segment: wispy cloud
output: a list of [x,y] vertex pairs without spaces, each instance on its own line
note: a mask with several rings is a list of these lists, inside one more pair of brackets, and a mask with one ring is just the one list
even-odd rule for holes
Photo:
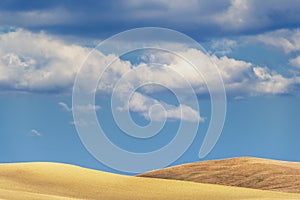
[[102,108],[98,105],[86,104],[88,105],[76,105],[74,108],[76,111],[84,113],[87,112],[100,110],[98,109]]
[[62,107],[65,111],[71,112],[72,110],[72,108],[67,105],[67,104],[63,102],[59,102],[58,105]]
[[256,32],[264,31],[269,30],[275,30],[279,28],[284,28],[295,27],[295,24],[299,24],[300,20],[297,13],[300,7],[299,3],[292,0],[282,1],[272,1],[250,0],[230,0],[230,4],[225,10],[214,15],[215,23],[219,24],[222,28],[224,32],[246,33],[252,34]]
[[255,36],[249,37],[251,38],[258,41],[270,46],[277,48],[281,50],[286,54],[289,56],[289,63],[296,68],[294,69],[299,71],[300,65],[300,28],[295,28],[297,29],[282,29],[274,31],[269,32]]
[[[79,112],[85,112],[96,111],[100,109],[101,107],[98,105],[86,104],[88,105],[76,105],[74,109]],[[64,102],[59,102],[58,105],[62,107],[65,111],[72,112],[73,109],[70,107]]]
[[290,53],[300,51],[300,29],[291,29],[293,30],[285,29],[281,29],[279,30],[265,33],[257,36],[252,36],[256,39],[261,42],[283,50],[286,53]]
[[[58,105],[64,110],[68,112],[72,112],[75,109],[76,111],[77,112],[83,114],[87,113],[101,109],[102,108],[98,105],[86,104],[88,105],[76,105],[75,108],[73,108],[68,106],[68,104],[64,102],[59,102]],[[82,119],[75,121],[71,121],[70,123],[71,125],[75,125],[75,124],[80,126],[84,126],[93,125],[93,123],[88,120]]]
[[290,60],[290,63],[294,66],[300,69],[300,55],[298,56],[297,57]]
[[224,38],[222,39],[214,40],[212,41],[211,50],[212,53],[218,55],[226,55],[232,52],[232,50],[238,46],[236,41],[235,40],[225,39]]
[[31,129],[29,132],[29,135],[32,136],[42,136],[42,133],[35,129]]

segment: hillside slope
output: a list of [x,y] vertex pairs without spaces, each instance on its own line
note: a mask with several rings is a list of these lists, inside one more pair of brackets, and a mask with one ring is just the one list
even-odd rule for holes
[[168,179],[191,181],[195,182],[225,185],[267,190],[289,192],[300,193],[300,163],[280,161],[255,158],[244,157],[242,158],[235,158],[220,160],[216,160],[192,163],[163,169],[154,171],[139,175],[137,176],[146,177],[150,177]]
[[228,199],[232,200],[239,199],[263,199],[267,200],[280,199],[300,199],[300,194],[294,194],[255,190],[235,187],[221,186],[181,181],[148,178],[132,177],[112,174],[64,164],[46,163],[27,163],[23,164],[0,164],[0,199],[19,200],[33,200],[37,199],[56,200],[79,199],[103,199],[107,200],[138,199],[168,199],[177,200],[188,199],[195,199],[224,200]]

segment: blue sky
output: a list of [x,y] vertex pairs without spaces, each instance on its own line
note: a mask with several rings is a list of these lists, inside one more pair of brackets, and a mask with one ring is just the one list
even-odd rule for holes
[[[86,149],[80,140],[74,124],[83,122],[74,121],[72,113],[72,88],[80,65],[95,45],[113,35],[132,28],[155,26],[172,29],[182,32],[201,44],[208,51],[205,55],[198,49],[193,49],[172,40],[165,42],[179,53],[191,58],[208,58],[217,65],[223,79],[227,97],[227,112],[224,126],[221,136],[213,149],[203,160],[216,159],[240,156],[251,156],[295,161],[299,161],[300,131],[299,125],[300,115],[300,19],[298,15],[300,4],[296,1],[258,1],[238,0],[206,1],[175,1],[171,4],[167,1],[160,0],[150,1],[92,1],[12,1],[0,2],[0,162],[48,161],[69,163],[116,173],[125,173],[109,167],[95,159]],[[162,52],[141,51],[129,54],[117,59],[100,84],[96,96],[96,106],[81,108],[82,111],[96,110],[98,118],[109,139],[122,148],[134,152],[147,152],[163,147],[175,134],[181,120],[190,123],[200,122],[195,140],[185,153],[171,165],[199,161],[198,153],[209,124],[211,113],[211,104],[203,80],[194,76],[180,59]],[[147,140],[134,138],[124,134],[116,124],[111,115],[110,99],[111,87],[126,69],[135,69],[138,73],[133,81],[141,82],[152,79],[142,74],[152,73],[166,85],[171,88],[187,90],[182,86],[183,82],[177,82],[175,75],[163,70],[149,71],[149,62],[158,62],[175,68],[184,75],[195,90],[199,103],[200,112],[187,102],[179,103],[170,91],[157,86],[153,88],[141,88],[133,95],[128,109],[137,124],[146,125],[151,118],[158,123],[164,118],[157,112],[150,116],[148,111],[153,103],[164,102],[168,116],[164,129],[158,135]],[[101,52],[106,60],[116,59],[114,55],[110,55],[106,52]],[[189,115],[178,115],[178,108],[184,110]],[[89,64],[102,65],[92,59]],[[214,77],[207,77],[208,81],[214,81]],[[184,92],[184,98],[192,95]]]

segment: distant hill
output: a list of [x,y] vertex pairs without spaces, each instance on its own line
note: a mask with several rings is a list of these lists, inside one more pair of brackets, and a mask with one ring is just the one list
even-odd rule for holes
[[83,168],[65,164],[47,163],[24,163],[20,164],[0,164],[0,199],[11,200],[72,200],[86,199],[105,200],[135,200],[139,199],[146,200],[156,200],[160,199],[181,200],[186,199],[221,200],[275,200],[300,199],[300,194],[285,193],[257,190],[242,188],[181,181],[149,178],[134,177],[118,175]]
[[220,160],[216,160],[192,163],[163,169],[150,172],[139,175],[141,177],[148,177],[168,179],[180,180],[223,185],[232,186],[236,186],[248,188],[277,191],[300,193],[300,163],[263,159],[247,157],[243,157],[241,158],[235,158]]

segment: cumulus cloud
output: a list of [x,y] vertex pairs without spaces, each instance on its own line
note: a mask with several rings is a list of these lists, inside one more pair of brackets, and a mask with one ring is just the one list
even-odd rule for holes
[[[200,64],[200,75],[187,62],[176,56],[174,56],[171,60],[168,54],[160,53],[152,55],[152,61],[159,63],[161,59],[162,61],[169,60],[166,66],[170,67],[164,70],[153,71],[150,73],[151,68],[145,68],[143,64],[139,68],[140,72],[136,77],[140,79],[151,81],[155,81],[155,79],[162,79],[163,85],[179,90],[186,91],[186,88],[182,87],[184,85],[184,81],[188,81],[194,89],[197,94],[207,93],[206,83],[215,83],[216,73],[205,73],[209,66],[210,67],[209,63],[212,62],[216,64],[221,75],[228,95],[233,97],[240,96],[253,96],[269,94],[284,94],[292,92],[293,85],[298,84],[298,78],[287,78],[276,72],[265,67],[255,65],[249,62],[238,60],[224,56],[218,57],[215,55],[208,56],[201,51],[194,49],[188,49],[181,52],[176,52],[179,54],[196,61]],[[170,70],[166,70],[171,69],[181,75],[184,78],[177,78]],[[203,73],[205,77],[200,77],[201,73]]]
[[225,85],[226,91],[228,95],[239,96],[253,96],[269,94],[286,94],[292,92],[291,88],[294,84],[298,84],[298,79],[292,78],[286,78],[276,72],[264,67],[254,65],[251,63],[243,61],[230,58],[224,56],[220,58],[213,56],[212,58],[215,63],[219,66]]
[[[77,45],[67,44],[44,33],[34,33],[21,29],[17,29],[16,31],[0,34],[0,88],[6,90],[20,90],[38,92],[52,91],[59,92],[70,92],[77,72],[81,64],[85,57],[91,49],[83,47]],[[128,61],[122,60],[113,55],[104,55],[97,51],[95,58],[90,58],[87,64],[92,66],[84,78],[87,85],[93,80],[98,79],[95,75],[97,70],[102,70],[112,60],[116,60],[103,74],[97,90],[101,92],[111,92],[115,84],[122,76],[126,72],[132,70],[136,71],[135,75],[130,78],[129,87],[131,82],[155,82],[158,78],[164,86],[185,91],[184,85],[184,81],[188,81],[193,87],[198,94],[207,92],[206,86],[206,82],[214,82],[214,74],[206,75],[205,79],[201,78],[195,69],[180,57],[161,52],[157,53],[154,52],[149,56],[142,55],[144,61],[135,66]],[[231,58],[224,56],[218,57],[214,55],[208,56],[201,51],[194,49],[186,48],[177,52],[177,53],[188,58],[193,59],[198,62],[203,73],[209,65],[210,60],[217,64],[225,84],[228,93],[234,93],[239,96],[244,95],[255,95],[268,93],[277,94],[285,93],[289,92],[289,86],[295,82],[295,79],[287,78],[273,71],[261,66],[256,66],[251,63]],[[162,68],[152,68],[148,63],[162,63]],[[293,46],[289,49],[294,49],[298,48],[295,39],[291,39]],[[298,58],[291,61],[294,65],[298,65]],[[66,105],[63,106],[61,101],[61,106],[67,110],[71,109]],[[101,63],[97,58],[98,54],[102,58]],[[272,90],[268,87],[261,87],[272,84]],[[292,34],[297,38],[298,32]],[[148,87],[149,93],[152,87]],[[125,90],[129,88],[124,85]]]
[[[177,120],[179,119],[188,121],[193,122],[203,122],[204,118],[201,117],[199,112],[189,106],[182,104],[178,106],[176,106],[162,102],[159,101],[150,97],[148,97],[140,93],[136,92],[135,92],[130,99],[129,103],[124,107],[134,112],[137,112],[144,116],[146,120],[147,119],[150,120],[151,119],[155,121],[160,121],[164,119],[164,118]],[[157,106],[158,105],[163,106],[164,111],[162,112],[155,112],[155,106]],[[125,108],[121,108],[119,109],[123,109]]]
[[75,45],[68,45],[44,33],[33,33],[22,29],[18,29],[15,31],[4,34],[0,34],[0,87],[3,89],[33,91],[55,91],[69,89],[71,86],[77,71],[82,61],[88,52],[88,49]]
[[274,72],[273,73],[269,70],[265,68],[259,67],[255,67],[254,66],[253,71],[259,81],[259,82],[255,84],[254,91],[255,92],[265,94],[263,93],[272,94],[286,94],[290,92],[289,90],[292,85],[298,83],[298,79],[290,78],[285,78],[282,76]]

